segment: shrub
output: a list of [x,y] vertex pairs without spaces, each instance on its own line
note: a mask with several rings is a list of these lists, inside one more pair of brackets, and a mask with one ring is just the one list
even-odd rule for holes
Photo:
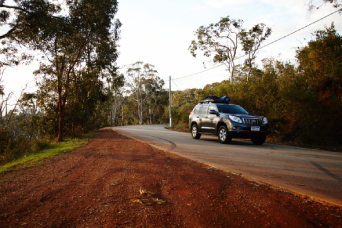
[[37,153],[38,152],[43,150],[49,148],[51,144],[51,140],[47,138],[41,138],[43,139],[39,139],[35,140],[32,146],[32,151]]

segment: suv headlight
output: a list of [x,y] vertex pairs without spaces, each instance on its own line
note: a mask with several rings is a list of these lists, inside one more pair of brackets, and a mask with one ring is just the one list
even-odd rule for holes
[[233,121],[238,123],[242,123],[242,122],[241,118],[235,116],[229,115],[229,118]]
[[267,124],[268,122],[267,118],[265,116],[263,119],[263,124]]

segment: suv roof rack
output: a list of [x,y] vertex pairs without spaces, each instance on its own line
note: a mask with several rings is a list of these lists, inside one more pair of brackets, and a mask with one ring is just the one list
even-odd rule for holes
[[218,97],[216,96],[207,96],[205,99],[200,102],[201,104],[206,103],[222,103],[229,104],[230,102],[230,98],[227,96]]

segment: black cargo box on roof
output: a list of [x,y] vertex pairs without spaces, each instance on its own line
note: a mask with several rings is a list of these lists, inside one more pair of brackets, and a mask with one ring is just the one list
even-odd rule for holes
[[222,103],[229,104],[230,100],[231,99],[227,96],[218,97],[216,96],[207,96],[204,100],[199,103],[210,103],[208,102],[215,103]]

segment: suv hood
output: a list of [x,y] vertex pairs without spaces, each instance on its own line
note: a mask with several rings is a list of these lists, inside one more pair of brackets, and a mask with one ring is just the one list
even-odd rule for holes
[[261,119],[265,117],[261,116],[256,116],[244,114],[234,114],[220,113],[220,116],[228,118],[229,115],[234,116],[245,118],[250,119]]

